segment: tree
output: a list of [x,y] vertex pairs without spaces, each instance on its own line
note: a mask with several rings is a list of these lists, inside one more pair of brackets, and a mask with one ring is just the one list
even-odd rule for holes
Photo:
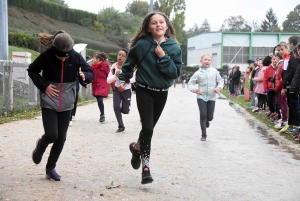
[[220,31],[227,31],[244,32],[248,32],[252,30],[252,28],[244,18],[240,15],[238,16],[230,16],[229,18],[225,19],[220,29]]
[[153,6],[155,11],[159,11],[164,13],[170,18],[172,12],[177,13],[185,12],[186,8],[185,0],[158,0],[156,1],[155,1]]
[[149,7],[149,3],[146,1],[138,1],[137,0],[133,1],[130,5],[130,3],[127,4],[125,12],[127,14],[131,14],[133,15],[140,16],[144,17],[148,12]]
[[210,26],[207,19],[206,18],[202,24],[201,29],[200,27],[201,32],[210,32]]
[[183,37],[183,30],[185,26],[184,20],[185,22],[185,17],[184,12],[180,12],[182,13],[176,13],[174,19],[173,17],[172,24],[173,26],[176,31],[176,37],[179,42],[182,43]]
[[278,31],[279,26],[278,28],[278,23],[276,15],[271,7],[266,13],[266,19],[262,21],[261,26],[261,31],[264,32],[274,32],[274,29],[277,29]]
[[50,2],[56,3],[61,5],[65,6],[69,7],[68,6],[67,2],[66,4],[64,0],[47,0]]
[[300,32],[300,4],[296,6],[293,11],[292,11],[288,14],[286,19],[283,23],[283,31],[286,32]]
[[106,33],[112,34],[115,35],[120,36],[123,30],[122,27],[123,26],[122,21],[122,15],[119,11],[112,7],[108,8],[107,8],[100,11],[97,17],[97,20],[95,24],[102,25],[104,25],[103,26],[102,30]]

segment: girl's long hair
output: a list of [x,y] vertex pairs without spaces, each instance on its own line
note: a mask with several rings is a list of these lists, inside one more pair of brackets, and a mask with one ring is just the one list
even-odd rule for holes
[[160,15],[164,17],[168,28],[165,33],[165,37],[171,37],[178,43],[177,39],[176,38],[176,33],[174,28],[170,22],[168,18],[164,13],[160,12],[151,12],[146,15],[142,23],[139,28],[137,35],[135,36],[131,42],[130,47],[133,47],[139,39],[146,38],[147,36],[151,36],[151,33],[147,31],[149,27],[151,17],[154,15]]
[[53,46],[59,50],[64,52],[69,51],[73,48],[74,42],[70,35],[65,32],[66,31],[60,30],[53,35],[50,35],[48,32],[44,31],[44,32],[39,34],[40,43],[44,46],[46,47],[50,47]]

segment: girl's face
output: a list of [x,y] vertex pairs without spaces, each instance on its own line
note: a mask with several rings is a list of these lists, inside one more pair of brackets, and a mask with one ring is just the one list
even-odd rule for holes
[[279,54],[282,56],[283,56],[288,53],[288,48],[284,47],[285,46],[280,46],[279,50]]
[[300,49],[297,49],[297,52],[299,56],[296,58],[300,57]]
[[100,62],[100,59],[94,56],[93,55],[92,62],[94,64],[96,64]]
[[273,65],[277,64],[276,58],[277,57],[273,56],[271,61]]
[[150,19],[149,26],[147,31],[151,33],[154,39],[158,40],[159,41],[163,38],[165,33],[168,28],[166,21],[164,17],[164,16],[158,14],[154,14]]
[[263,66],[262,62],[263,61],[259,60],[258,59],[257,64],[260,68],[261,67]]
[[211,65],[212,61],[211,62],[211,57],[207,55],[206,55],[199,61],[201,62],[201,66],[204,67],[209,67]]
[[118,63],[122,65],[123,64],[125,60],[127,55],[125,54],[127,53],[121,50],[118,52],[118,54],[117,59]]

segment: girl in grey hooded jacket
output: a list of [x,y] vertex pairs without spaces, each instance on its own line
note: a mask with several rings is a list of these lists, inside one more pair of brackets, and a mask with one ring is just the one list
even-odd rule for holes
[[209,126],[209,122],[213,119],[214,110],[215,106],[216,96],[224,86],[224,82],[219,73],[214,67],[210,67],[212,58],[210,54],[206,54],[201,57],[200,63],[201,61],[201,66],[198,71],[196,71],[190,79],[188,83],[188,89],[192,92],[197,94],[197,101],[200,113],[200,125],[202,133],[201,141],[205,141],[207,136],[206,130]]

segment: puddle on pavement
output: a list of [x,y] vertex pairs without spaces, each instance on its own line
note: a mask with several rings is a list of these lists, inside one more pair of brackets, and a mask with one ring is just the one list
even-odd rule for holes
[[299,151],[296,149],[289,147],[288,146],[281,143],[275,138],[274,137],[269,130],[269,128],[264,128],[259,125],[257,125],[257,123],[250,114],[243,109],[239,107],[235,106],[235,104],[231,102],[229,102],[229,105],[233,108],[234,108],[238,115],[243,116],[245,120],[248,124],[250,128],[256,130],[256,132],[262,136],[264,140],[266,140],[268,144],[276,145],[277,146],[287,152],[292,154],[294,159],[299,160],[300,160],[300,151]]

